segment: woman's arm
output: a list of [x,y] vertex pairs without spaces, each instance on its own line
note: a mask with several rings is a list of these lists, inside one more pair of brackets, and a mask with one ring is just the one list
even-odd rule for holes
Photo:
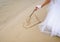
[[42,3],[41,8],[50,3],[51,0],[46,0]]
[[35,11],[39,9],[39,8],[43,8],[45,5],[49,4],[51,0],[45,0],[41,5],[37,5],[35,9],[34,8]]

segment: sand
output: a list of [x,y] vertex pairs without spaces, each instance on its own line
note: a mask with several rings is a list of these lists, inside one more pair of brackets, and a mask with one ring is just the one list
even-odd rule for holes
[[[31,28],[24,28],[23,25],[24,21],[25,22],[28,17],[32,12],[37,4],[39,4],[43,1],[41,0],[0,0],[0,42],[60,42],[60,38],[58,37],[52,37],[48,34],[42,33],[40,30],[39,25],[37,25]],[[44,7],[44,8],[37,10],[34,14],[36,14],[40,21],[43,21],[47,13],[47,6]],[[32,22],[31,23],[33,24],[37,22],[38,22],[35,17],[34,15],[33,15],[31,20]]]

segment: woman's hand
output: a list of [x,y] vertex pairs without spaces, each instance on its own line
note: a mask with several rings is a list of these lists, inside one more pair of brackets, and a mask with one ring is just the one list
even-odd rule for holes
[[35,10],[36,11],[41,8],[41,5],[36,5]]
[[40,5],[36,5],[35,10],[35,11],[41,8],[42,8],[51,2],[51,0],[46,0]]

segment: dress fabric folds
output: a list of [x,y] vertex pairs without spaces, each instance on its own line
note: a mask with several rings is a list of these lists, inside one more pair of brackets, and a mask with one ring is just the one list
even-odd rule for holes
[[[41,24],[38,25],[40,26],[40,29],[42,32],[49,33],[51,34],[51,36],[59,36],[60,37],[60,0],[51,0],[51,3],[49,8],[49,11],[45,19]],[[46,29],[48,29],[46,30]],[[48,31],[47,31],[48,30]]]

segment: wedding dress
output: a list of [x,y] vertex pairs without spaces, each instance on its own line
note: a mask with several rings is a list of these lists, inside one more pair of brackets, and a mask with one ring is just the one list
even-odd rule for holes
[[59,36],[60,38],[60,0],[51,0],[50,7],[49,6],[49,11],[44,21],[40,24],[39,23],[40,29],[41,31],[46,33],[50,33],[52,36]]

